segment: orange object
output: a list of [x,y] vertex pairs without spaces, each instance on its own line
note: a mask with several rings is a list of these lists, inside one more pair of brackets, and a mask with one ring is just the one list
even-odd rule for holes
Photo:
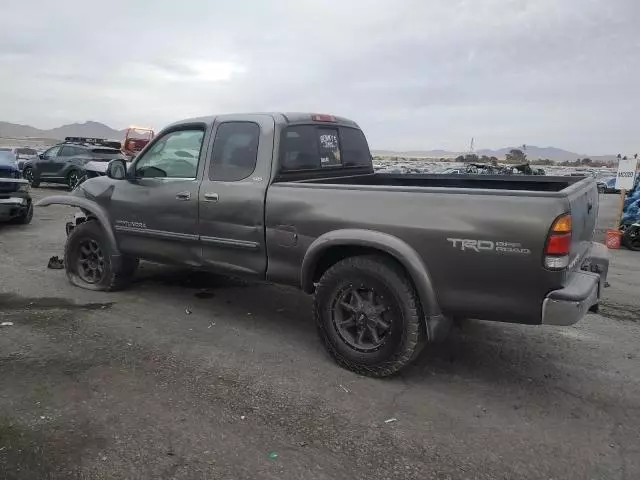
[[610,249],[619,249],[621,245],[621,241],[622,233],[616,230],[609,230],[606,234],[606,246]]
[[567,214],[561,216],[557,218],[552,227],[552,231],[555,233],[570,233],[572,230],[572,219],[571,215]]

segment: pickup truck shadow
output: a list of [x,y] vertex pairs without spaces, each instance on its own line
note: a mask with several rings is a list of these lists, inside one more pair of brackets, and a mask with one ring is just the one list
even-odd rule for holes
[[[147,263],[143,263],[136,275],[133,284],[158,284],[173,287],[181,287],[189,289],[199,289],[196,295],[197,297],[199,292],[202,298],[207,298],[200,293],[203,290],[211,291],[215,289],[228,288],[237,288],[251,286],[250,282],[238,278],[220,275],[205,271],[193,270],[186,270],[183,268],[165,266]],[[254,282],[257,286],[260,283]]]
[[571,339],[560,336],[554,331],[547,331],[534,326],[475,321],[468,321],[460,328],[455,328],[445,342],[437,344],[428,344],[415,362],[402,372],[403,380],[414,382],[422,382],[430,378],[436,378],[441,381],[448,377],[461,379],[465,381],[506,385],[516,385],[526,388],[534,384],[563,379],[571,375],[565,367],[573,363],[573,359],[568,359],[572,354]]
[[[461,328],[456,327],[445,342],[438,344],[427,344],[417,360],[401,373],[405,381],[423,383],[437,377],[439,382],[447,378],[461,377],[467,381],[491,382],[526,385],[536,381],[562,377],[568,374],[555,366],[563,361],[552,362],[558,355],[566,356],[571,350],[571,339],[558,336],[554,330],[547,330],[537,327],[474,321],[467,321]],[[286,335],[290,342],[295,343],[308,352],[321,350],[311,311],[312,298],[293,288],[256,281],[250,281],[204,272],[144,263],[134,282],[133,289],[152,287],[172,290],[177,287],[188,291],[193,300],[188,300],[190,306],[211,311],[212,318],[223,316],[238,328],[258,329],[266,335]],[[326,362],[332,361],[325,355]]]
[[[190,270],[179,267],[158,265],[144,262],[141,266],[130,289],[141,290],[149,289],[155,293],[171,292],[182,293],[181,300],[192,309],[209,311],[212,319],[219,317],[229,318],[228,322],[239,328],[260,329],[263,334],[276,336],[285,333],[292,342],[298,341],[302,344],[317,349],[320,344],[314,327],[312,313],[312,298],[295,288],[258,281],[226,276],[204,271]],[[184,293],[188,293],[188,297],[184,298]]]

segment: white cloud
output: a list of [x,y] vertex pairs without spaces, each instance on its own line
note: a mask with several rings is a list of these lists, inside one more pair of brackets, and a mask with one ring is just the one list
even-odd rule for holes
[[119,128],[132,123],[159,126],[183,117],[221,112],[263,110],[307,110],[329,112],[352,117],[364,127],[374,146],[384,148],[465,148],[472,134],[480,147],[528,144],[554,145],[592,154],[637,150],[635,124],[640,105],[636,79],[640,76],[639,38],[634,34],[640,6],[636,0],[352,0],[339,2],[304,0],[243,1],[157,0],[152,5],[142,0],[112,0],[98,4],[77,0],[4,0],[3,27],[0,33],[0,119],[49,127],[67,121],[100,120]]

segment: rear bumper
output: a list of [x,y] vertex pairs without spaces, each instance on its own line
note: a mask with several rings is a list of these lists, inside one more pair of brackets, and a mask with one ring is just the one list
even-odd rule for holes
[[572,325],[582,319],[588,310],[598,305],[599,299],[607,277],[609,264],[609,253],[605,246],[594,242],[588,255],[581,267],[581,271],[572,272],[568,283],[564,288],[550,292],[544,300],[542,310],[542,324],[567,326]]

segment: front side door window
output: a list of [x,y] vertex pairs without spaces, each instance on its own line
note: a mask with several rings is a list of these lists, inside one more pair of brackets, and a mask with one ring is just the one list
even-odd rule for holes
[[61,148],[60,146],[55,146],[44,152],[42,159],[37,162],[39,173],[42,176],[51,176],[53,171],[55,161]]
[[203,129],[186,129],[168,133],[157,141],[144,155],[139,158],[135,165],[135,177],[140,178],[171,178],[192,179],[196,178],[204,134]]
[[44,152],[43,157],[45,159],[52,159],[56,157],[61,148],[60,146],[55,146]]

